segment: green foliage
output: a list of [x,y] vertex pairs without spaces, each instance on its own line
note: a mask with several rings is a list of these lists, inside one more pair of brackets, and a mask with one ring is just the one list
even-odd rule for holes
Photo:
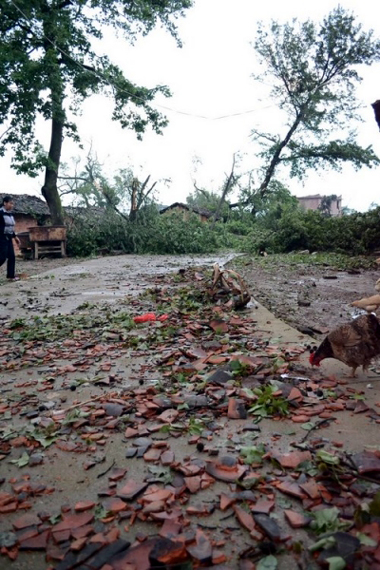
[[[220,195],[214,192],[203,189],[196,188],[193,193],[189,194],[186,199],[186,203],[190,206],[194,206],[199,208],[208,210],[211,212],[216,213],[220,199]],[[223,206],[224,212],[228,212],[228,207],[225,203]]]
[[69,255],[78,256],[88,256],[97,254],[101,252],[107,253],[117,250],[125,253],[176,254],[196,253],[198,254],[214,252],[221,248],[232,247],[235,243],[234,238],[220,222],[213,229],[208,222],[201,222],[197,215],[190,215],[188,219],[184,220],[181,214],[161,215],[153,208],[144,208],[142,212],[138,212],[136,220],[132,222],[124,219],[112,211],[107,211],[99,216],[95,216],[82,214],[76,217],[68,227],[67,250]]
[[254,388],[253,392],[258,398],[248,411],[259,418],[278,415],[285,416],[288,414],[288,410],[289,404],[282,396],[277,394],[277,387],[270,385]]
[[313,519],[310,526],[317,534],[322,534],[328,532],[333,532],[347,528],[350,524],[340,521],[339,516],[339,509],[335,507],[327,509],[324,509],[310,513]]
[[156,234],[145,244],[141,253],[167,253],[172,254],[195,253],[205,253],[217,250],[220,245],[218,242],[218,233],[213,231],[209,223],[200,221],[197,215],[190,215],[188,219],[184,220],[182,214],[173,214],[169,215],[159,215],[155,230]]
[[254,253],[264,250],[270,253],[283,253],[298,250],[306,250],[324,252],[348,253],[352,255],[358,255],[367,254],[379,248],[380,242],[380,207],[365,213],[355,213],[340,217],[325,216],[319,211],[304,211],[277,204],[264,216],[256,223],[242,244],[243,251]]
[[273,20],[269,27],[260,23],[254,46],[265,71],[255,78],[272,84],[270,95],[283,115],[283,122],[288,125],[287,131],[279,136],[277,128],[271,132],[253,131],[252,136],[259,146],[259,157],[263,160],[260,175],[261,182],[257,186],[257,192],[262,195],[267,192],[275,174],[282,166],[289,171],[291,177],[304,178],[310,169],[331,168],[339,171],[345,162],[351,163],[356,169],[366,166],[370,167],[380,163],[371,146],[364,148],[358,144],[352,124],[360,119],[357,112],[358,104],[355,94],[355,87],[362,79],[359,73],[360,66],[372,64],[379,60],[380,42],[371,32],[364,31],[353,15],[341,7],[337,7],[318,24],[310,20],[300,22],[295,19],[282,25]]
[[278,566],[278,562],[274,555],[270,555],[263,558],[258,562],[257,566],[257,570],[276,570]]
[[252,228],[252,219],[246,220],[233,220],[233,219],[228,221],[225,225],[226,231],[234,235],[240,236],[244,236],[248,235]]
[[27,452],[24,452],[20,458],[16,460],[10,460],[10,463],[12,463],[16,465],[21,468],[22,467],[24,467],[29,464],[30,457],[29,456]]
[[[155,188],[158,181],[150,183],[150,175],[141,180],[130,166],[117,170],[111,179],[103,172],[103,166],[99,161],[96,155],[90,150],[83,165],[79,157],[72,159],[72,164],[63,164],[60,171],[59,182],[59,190],[60,196],[70,196],[72,200],[72,206],[95,209],[100,208],[116,212],[121,216],[132,221],[136,219],[138,210],[152,208]],[[167,183],[167,179],[159,182]]]
[[35,124],[38,114],[46,120],[54,119],[64,126],[65,135],[78,139],[76,125],[68,119],[67,112],[78,113],[81,102],[91,94],[102,92],[112,94],[114,99],[113,118],[120,121],[123,127],[134,129],[140,139],[149,124],[159,133],[166,124],[166,119],[149,105],[156,93],[169,94],[167,88],[160,86],[150,89],[136,86],[125,77],[119,67],[111,63],[106,56],[98,56],[92,46],[92,41],[101,39],[106,26],[120,31],[131,43],[140,34],[146,34],[157,25],[162,25],[178,40],[174,20],[193,4],[190,0],[171,0],[130,2],[126,0],[100,1],[79,0],[47,2],[43,0],[18,0],[17,3],[1,1],[0,46],[0,124],[7,123],[8,127],[1,140],[0,155],[9,147],[14,148],[13,166],[20,172],[35,173],[47,161],[35,136]]
[[240,452],[243,457],[244,463],[249,465],[256,464],[261,464],[263,460],[262,458],[266,451],[264,445],[261,443],[256,446],[242,447]]
[[[59,170],[63,140],[68,136],[79,142],[77,127],[72,118],[78,115],[82,101],[93,94],[103,93],[112,97],[114,104],[112,119],[118,121],[122,127],[133,130],[140,141],[149,126],[160,135],[168,120],[151,105],[157,93],[167,96],[171,95],[167,87],[159,85],[150,89],[136,85],[125,77],[120,67],[112,63],[106,55],[97,56],[93,44],[103,38],[104,31],[108,26],[116,35],[119,31],[132,43],[139,34],[146,34],[158,24],[167,29],[178,41],[174,20],[192,5],[192,0],[168,0],[131,2],[127,0],[29,0],[6,1],[1,0],[0,40],[0,125],[6,125],[0,140],[0,157],[10,148],[13,152],[11,166],[18,172],[36,176],[41,168],[45,168],[45,178],[42,193],[49,206],[53,224],[63,224],[63,211],[57,188],[57,177]],[[38,117],[51,124],[51,136],[49,152],[44,152],[36,134],[36,126]]]
[[62,339],[72,338],[75,334],[75,330],[89,330],[99,335],[103,336],[109,333],[117,333],[124,340],[127,336],[128,331],[135,327],[133,320],[125,311],[113,311],[103,307],[99,315],[90,309],[83,313],[76,312],[75,314],[65,315],[53,315],[41,317],[36,316],[28,320],[24,320],[22,325],[20,325],[15,329],[10,326],[11,331],[9,334],[12,339],[18,341],[28,341],[53,342]]

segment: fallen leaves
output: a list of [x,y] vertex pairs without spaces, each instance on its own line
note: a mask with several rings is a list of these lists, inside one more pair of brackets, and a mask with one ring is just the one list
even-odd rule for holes
[[[299,546],[288,528],[309,534],[330,533],[336,544],[315,543],[315,554],[302,553],[322,566],[349,556],[354,569],[380,562],[377,546],[380,534],[376,504],[368,506],[380,482],[380,456],[378,450],[367,450],[351,455],[335,441],[333,448],[322,438],[330,421],[338,421],[341,413],[363,414],[376,422],[380,416],[362,400],[362,395],[352,392],[333,377],[316,382],[298,361],[306,347],[283,343],[257,331],[252,313],[233,314],[228,303],[209,304],[203,296],[206,276],[197,272],[190,287],[166,288],[139,299],[109,310],[98,309],[69,319],[72,330],[59,318],[44,318],[33,327],[25,321],[7,330],[0,342],[0,358],[7,371],[45,367],[43,374],[19,383],[24,394],[0,399],[1,459],[25,470],[41,460],[48,466],[56,453],[74,458],[90,482],[83,494],[56,517],[37,515],[34,510],[35,499],[55,490],[32,482],[29,477],[2,483],[8,488],[0,493],[0,512],[13,521],[13,530],[0,535],[1,553],[13,560],[19,550],[41,549],[56,570],[79,567],[100,568],[104,570],[147,570],[154,565],[176,565],[187,561],[195,568],[203,565],[250,570],[276,569],[278,545],[296,560]],[[164,319],[151,319],[146,326],[134,327],[132,314],[156,311],[156,305],[168,312]],[[120,361],[128,359],[136,366],[129,376],[119,371]],[[276,428],[280,421],[295,431],[293,441]],[[95,481],[108,479],[94,497]],[[274,548],[265,554],[257,546],[264,542]],[[245,539],[253,548],[248,554],[243,549]],[[65,390],[77,399],[65,401]],[[18,510],[33,510],[19,517]],[[345,533],[347,519],[352,527]]]

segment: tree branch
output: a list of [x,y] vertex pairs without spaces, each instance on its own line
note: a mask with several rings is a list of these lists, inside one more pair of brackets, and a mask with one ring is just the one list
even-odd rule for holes
[[235,181],[234,169],[235,167],[236,158],[236,154],[234,152],[233,157],[233,159],[231,171],[226,181],[220,200],[215,213],[214,215],[214,219],[212,225],[212,230],[215,226],[216,222],[221,210],[221,208],[228,192],[231,188]]

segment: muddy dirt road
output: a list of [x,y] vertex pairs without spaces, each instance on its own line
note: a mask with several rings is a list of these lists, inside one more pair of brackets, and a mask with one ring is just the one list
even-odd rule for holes
[[319,262],[315,264],[311,255],[297,256],[269,256],[264,259],[253,259],[242,255],[229,265],[240,271],[250,286],[257,300],[261,303],[277,317],[284,320],[295,328],[313,336],[319,340],[330,330],[341,324],[350,320],[358,311],[349,305],[354,300],[373,295],[377,293],[374,288],[376,282],[380,276],[380,269],[371,269],[355,268],[343,269],[336,263]]

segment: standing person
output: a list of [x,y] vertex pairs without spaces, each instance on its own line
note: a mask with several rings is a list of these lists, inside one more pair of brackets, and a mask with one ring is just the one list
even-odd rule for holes
[[19,246],[20,244],[19,238],[15,235],[15,221],[13,215],[11,214],[14,204],[11,196],[7,195],[3,199],[2,207],[0,209],[0,267],[7,259],[7,278],[14,281],[20,280],[15,274],[15,256],[13,244],[13,238]]

